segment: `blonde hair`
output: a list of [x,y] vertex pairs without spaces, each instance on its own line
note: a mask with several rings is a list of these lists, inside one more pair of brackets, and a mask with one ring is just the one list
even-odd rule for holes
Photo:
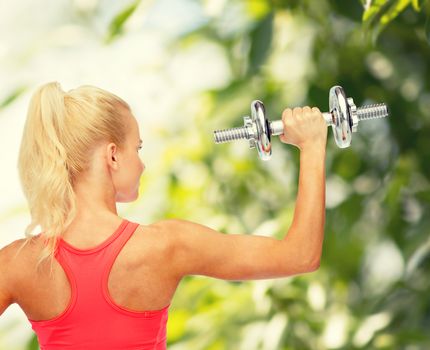
[[18,160],[18,171],[24,194],[28,202],[31,215],[31,222],[25,229],[25,239],[19,251],[34,237],[31,233],[38,224],[42,228],[46,243],[37,262],[37,266],[50,256],[51,260],[51,270],[58,239],[76,217],[76,199],[73,185],[78,176],[89,169],[93,150],[101,142],[107,141],[115,143],[120,151],[124,148],[127,130],[123,115],[124,109],[130,110],[130,106],[123,100],[114,94],[91,85],[84,85],[65,93],[58,82],[49,82],[37,88],[31,98],[22,137]]

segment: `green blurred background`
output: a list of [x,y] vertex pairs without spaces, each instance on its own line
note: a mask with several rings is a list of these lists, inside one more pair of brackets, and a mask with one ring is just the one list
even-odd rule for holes
[[[208,0],[118,1],[86,0],[0,1],[0,158],[2,162],[0,213],[0,246],[22,237],[30,215],[18,181],[16,161],[29,98],[37,86],[55,79],[67,90],[88,83],[114,92],[129,102],[139,123],[144,145],[141,155],[146,165],[137,202],[118,204],[119,214],[144,225],[166,218],[182,218],[204,224],[225,233],[243,233],[283,237],[291,224],[297,190],[299,150],[274,139],[272,160],[260,161],[255,150],[249,150],[246,141],[215,146],[212,130],[244,125],[242,117],[249,114],[251,100],[262,99],[271,120],[279,119],[284,108],[308,105],[327,111],[329,88],[340,84],[358,105],[383,102],[389,104],[390,118],[361,123],[349,149],[337,149],[329,129],[326,169],[327,179],[327,202],[325,239],[320,269],[313,273],[281,279],[236,282],[219,280],[202,276],[188,276],[178,288],[170,310],[168,325],[168,348],[172,350],[192,349],[287,350],[298,349],[430,349],[430,246],[429,231],[430,183],[430,2],[417,0],[271,1]],[[0,317],[0,349],[38,349],[37,341],[26,318],[17,305],[13,305]]]

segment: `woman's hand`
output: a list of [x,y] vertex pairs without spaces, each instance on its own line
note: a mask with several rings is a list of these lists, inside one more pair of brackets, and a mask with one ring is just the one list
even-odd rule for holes
[[279,136],[282,143],[291,144],[297,147],[301,150],[310,145],[325,148],[327,139],[327,125],[320,111],[317,107],[310,108],[308,105],[304,107],[296,107],[293,109],[288,108],[283,111],[282,115],[282,119],[284,126],[284,134]]

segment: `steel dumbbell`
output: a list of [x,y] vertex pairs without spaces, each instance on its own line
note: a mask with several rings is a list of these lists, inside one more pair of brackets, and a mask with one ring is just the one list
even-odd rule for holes
[[[334,86],[330,89],[329,96],[329,107],[330,111],[322,114],[328,126],[332,126],[333,133],[337,146],[341,148],[345,148],[350,146],[352,139],[352,133],[357,131],[359,121],[388,117],[388,107],[383,103],[379,104],[367,105],[357,108],[351,97],[347,97],[344,90],[341,86]],[[284,131],[283,120],[270,121],[267,119],[264,104],[258,100],[254,100],[251,104],[251,117],[244,115],[244,126],[236,128],[214,131],[214,137],[215,143],[223,143],[241,139],[249,140],[249,148],[257,148],[259,156],[263,160],[270,160],[272,152],[271,141],[271,136],[283,135]]]

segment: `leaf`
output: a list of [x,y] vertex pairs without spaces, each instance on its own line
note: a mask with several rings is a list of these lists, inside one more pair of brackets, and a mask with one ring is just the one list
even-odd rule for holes
[[412,0],[412,5],[415,11],[420,11],[420,7],[419,0]]
[[371,5],[366,9],[365,10],[363,14],[363,22],[368,22],[373,20],[377,15],[381,13],[384,9],[393,0],[378,0],[371,2]]
[[122,33],[123,29],[125,23],[134,12],[138,6],[140,4],[141,0],[137,0],[131,4],[114,17],[109,26],[109,30],[106,39],[106,43],[108,43],[112,41],[115,37]]
[[390,7],[386,13],[381,17],[380,22],[383,24],[387,24],[396,18],[399,14],[405,10],[405,8],[411,4],[411,0],[402,0],[398,1]]
[[25,87],[18,87],[9,94],[6,98],[1,101],[0,102],[0,109],[2,109],[9,105],[10,104],[20,96],[27,88]]

